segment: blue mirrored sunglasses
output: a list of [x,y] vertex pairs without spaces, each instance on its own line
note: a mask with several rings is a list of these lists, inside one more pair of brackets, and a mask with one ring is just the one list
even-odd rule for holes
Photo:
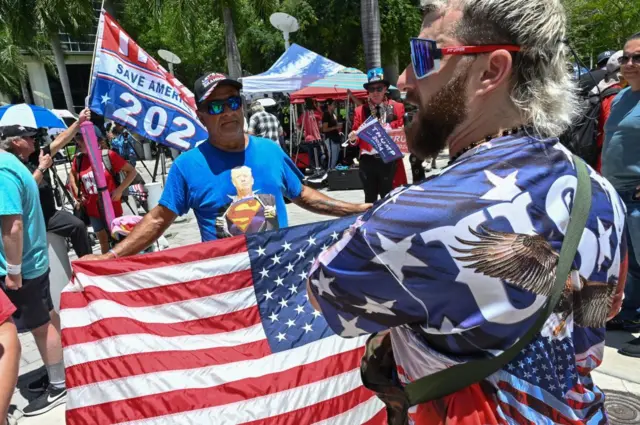
[[427,39],[413,38],[410,41],[412,65],[416,79],[422,79],[439,70],[441,57],[449,55],[473,55],[492,52],[499,50],[506,50],[510,52],[518,52],[521,50],[520,46],[514,45],[490,45],[468,46],[453,46],[442,48],[438,48],[436,41]]
[[242,98],[239,96],[231,96],[226,99],[214,100],[209,103],[207,107],[207,110],[210,115],[221,115],[224,111],[225,105],[228,105],[231,111],[236,111],[241,108],[242,104]]

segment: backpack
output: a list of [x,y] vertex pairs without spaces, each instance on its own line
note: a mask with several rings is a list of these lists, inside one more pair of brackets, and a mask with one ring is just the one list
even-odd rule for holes
[[602,107],[602,101],[608,97],[617,95],[622,89],[611,87],[599,93],[594,94],[590,93],[583,95],[582,103],[583,113],[578,117],[567,131],[559,137],[561,143],[573,153],[581,158],[592,167],[596,167],[600,153],[597,143],[599,128],[599,120]]

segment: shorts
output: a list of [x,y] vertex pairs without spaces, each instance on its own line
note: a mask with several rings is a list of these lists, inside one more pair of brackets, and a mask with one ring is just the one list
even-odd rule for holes
[[94,217],[89,216],[90,224],[96,234],[97,233],[106,229],[105,225],[102,219]]
[[50,291],[49,270],[42,275],[33,279],[23,279],[21,288],[17,291],[6,289],[5,276],[0,276],[0,286],[9,299],[16,308],[13,317],[19,330],[34,330],[46,324],[50,321],[50,312],[54,309]]

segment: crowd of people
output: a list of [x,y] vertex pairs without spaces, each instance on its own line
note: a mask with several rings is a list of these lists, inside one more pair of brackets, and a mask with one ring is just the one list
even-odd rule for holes
[[[603,360],[606,329],[640,332],[640,147],[640,33],[630,37],[620,51],[605,52],[588,80],[576,80],[567,69],[566,17],[560,0],[459,1],[423,1],[424,19],[419,35],[411,40],[411,61],[396,85],[418,111],[405,127],[405,105],[390,98],[390,82],[379,67],[368,72],[367,100],[354,108],[352,131],[348,135],[332,99],[321,108],[309,98],[297,123],[313,171],[338,167],[345,140],[359,150],[357,162],[364,189],[364,203],[340,202],[305,184],[304,174],[283,147],[284,125],[258,102],[251,104],[251,117],[246,121],[240,82],[219,73],[207,73],[195,82],[196,114],[208,132],[208,140],[175,158],[158,205],[150,210],[117,245],[100,210],[96,180],[79,125],[92,118],[88,109],[48,146],[38,146],[39,130],[18,125],[0,127],[0,421],[6,417],[18,373],[20,354],[19,329],[32,332],[48,374],[28,387],[41,395],[23,409],[26,416],[40,415],[65,402],[66,392],[59,319],[50,292],[47,231],[69,239],[77,255],[87,261],[114,260],[144,252],[178,218],[193,209],[203,242],[289,227],[286,199],[311,212],[335,217],[362,215],[335,246],[323,253],[310,271],[307,296],[337,335],[349,338],[372,333],[363,362],[363,382],[386,403],[390,423],[481,425],[527,423],[606,423],[604,395],[590,376]],[[449,166],[430,177],[396,189],[393,180],[399,163],[384,163],[377,151],[357,136],[357,129],[371,116],[387,130],[405,128],[413,161],[418,166],[448,148]],[[116,216],[123,216],[122,198],[136,178],[136,152],[127,130],[117,124],[94,130],[101,144],[103,165]],[[597,124],[593,139],[597,152],[593,171],[559,141],[580,122],[581,101],[597,94]],[[56,207],[50,172],[55,155],[74,140],[77,146],[68,181],[74,213]],[[451,371],[461,371],[444,395],[428,390],[419,400],[409,399],[403,388],[423,386]],[[640,357],[639,338],[619,350],[625,356]],[[487,369],[482,381],[466,379],[470,367]],[[101,254],[93,255],[88,225],[98,237]],[[486,366],[486,359],[501,359],[497,367]]]

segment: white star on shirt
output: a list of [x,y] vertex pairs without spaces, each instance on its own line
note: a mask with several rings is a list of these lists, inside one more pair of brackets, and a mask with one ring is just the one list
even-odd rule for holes
[[377,233],[383,251],[373,258],[372,262],[386,266],[401,283],[404,279],[404,275],[402,271],[403,267],[429,267],[424,263],[416,258],[408,252],[413,242],[411,242],[415,235],[410,236],[399,242],[394,242],[380,233]]
[[308,277],[307,273],[303,271],[298,275],[302,280],[306,280]]
[[105,94],[101,96],[101,103],[103,104],[107,104],[111,99],[106,92]]
[[573,169],[575,169],[574,158],[573,160],[573,155],[562,143],[558,142],[553,147],[553,149],[555,149],[563,153],[567,158],[571,164]]
[[321,249],[323,251],[327,250],[329,247],[329,245],[325,244],[324,244]]
[[518,171],[514,172],[505,178],[500,177],[490,171],[485,170],[485,174],[490,183],[495,186],[480,198],[484,200],[503,201],[511,201],[523,191],[516,185]]
[[321,314],[318,310],[314,310],[312,313],[312,315],[315,317],[313,318],[317,318],[321,316]]
[[286,240],[285,242],[282,246],[285,251],[291,251],[291,244],[289,244]]
[[389,194],[389,202],[396,204],[398,199],[401,195],[405,193],[406,189],[403,187],[399,187],[393,191]]
[[331,236],[333,240],[337,240],[339,238],[339,234],[338,233],[334,231]]
[[260,273],[263,279],[264,278],[265,278],[269,276],[269,275],[268,271],[264,268],[263,269]]
[[270,259],[273,261],[273,265],[278,264],[280,264],[280,257],[277,255],[276,255]]
[[256,251],[257,255],[260,256],[264,256],[266,253],[266,251],[264,247],[259,247]]
[[288,305],[287,301],[283,298],[282,298],[280,302],[277,304],[279,304],[284,308],[286,308]]
[[311,246],[316,245],[316,239],[314,237],[310,236],[310,237],[307,241]]
[[291,319],[289,319],[286,323],[287,327],[289,327],[289,328],[295,325],[295,321]]
[[300,259],[305,258],[305,256],[306,252],[304,250],[300,249],[300,250],[297,254],[299,258]]
[[321,270],[319,276],[318,280],[312,279],[311,282],[318,290],[318,295],[321,296],[325,293],[330,295],[335,298],[337,296],[331,291],[330,285],[336,278],[327,278],[324,274],[324,270]]
[[284,286],[284,281],[279,275],[278,277],[275,281],[276,285],[279,286]]
[[288,272],[292,272],[294,271],[294,267],[290,262],[286,267],[286,268]]
[[365,304],[360,306],[354,306],[355,308],[364,309],[366,313],[370,314],[374,313],[395,316],[395,313],[391,309],[396,302],[397,301],[393,300],[383,303],[379,303],[365,296]]
[[338,315],[339,321],[343,327],[343,331],[339,334],[342,336],[351,337],[355,337],[367,333],[363,330],[358,328],[356,325],[358,318],[356,315],[353,319],[349,321],[345,319],[340,315]]
[[272,323],[278,321],[278,313],[277,315],[274,311],[269,317],[269,320],[270,318]]
[[600,271],[602,270],[602,266],[605,260],[612,260],[611,250],[610,239],[613,229],[613,225],[607,230],[599,217],[597,220],[598,224],[598,232],[599,236],[598,239],[599,247],[598,270]]
[[285,340],[286,340],[286,334],[282,333],[277,333],[279,334],[275,337],[277,338],[279,342],[281,342]]
[[266,300],[273,300],[273,292],[271,292],[267,290],[264,295]]
[[300,314],[304,313],[304,307],[300,305],[298,305],[295,310],[298,314]]
[[303,326],[303,328],[305,331],[305,333],[311,332],[313,330],[311,324],[305,324],[305,326]]
[[296,284],[292,284],[291,287],[288,288],[291,293],[293,294],[298,292],[298,290],[296,286],[294,285]]

